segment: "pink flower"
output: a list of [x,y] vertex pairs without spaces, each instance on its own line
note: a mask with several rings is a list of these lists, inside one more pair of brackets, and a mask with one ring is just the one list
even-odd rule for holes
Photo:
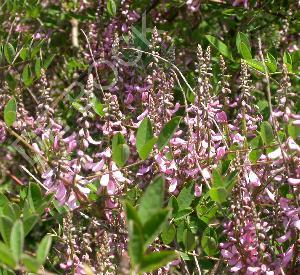
[[288,183],[293,186],[295,186],[300,185],[300,178],[288,178]]
[[202,185],[200,185],[200,186],[196,184],[195,187],[194,195],[197,197],[200,197],[202,194]]
[[116,194],[115,193],[120,184],[125,182],[126,180],[126,179],[123,175],[118,169],[116,165],[113,163],[111,166],[111,172],[108,173],[108,172],[103,175],[102,176],[100,180],[100,185],[107,188],[107,193],[110,195]]
[[255,187],[260,186],[261,182],[260,184],[260,180],[256,174],[251,170],[249,173],[248,178],[249,176],[249,182],[251,185],[251,186]]
[[219,112],[216,114],[216,121],[220,123],[226,123],[227,121],[227,116],[225,112],[223,111]]

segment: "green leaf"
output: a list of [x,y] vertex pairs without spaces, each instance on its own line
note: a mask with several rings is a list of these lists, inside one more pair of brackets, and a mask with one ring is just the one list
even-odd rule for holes
[[15,97],[11,98],[5,106],[4,111],[4,120],[7,126],[10,127],[11,127],[16,120],[17,116],[16,110],[17,112],[17,104],[15,98],[13,98]]
[[151,272],[156,270],[164,266],[170,262],[174,260],[178,257],[176,253],[173,251],[162,251],[160,252],[153,252],[149,254],[143,258],[140,267],[140,271],[143,272]]
[[188,229],[185,229],[183,235],[183,243],[186,251],[189,251],[194,250],[194,249],[196,245],[195,239],[195,235]]
[[138,224],[131,220],[129,223],[128,227],[129,237],[129,241],[128,250],[131,261],[133,266],[139,265],[141,261],[143,256],[143,250],[144,242],[143,238],[142,229]]
[[37,78],[40,78],[41,74],[41,59],[39,58],[37,59],[36,60],[35,65],[34,70],[35,68],[35,73]]
[[249,159],[251,162],[252,163],[256,163],[259,159],[261,156],[263,152],[262,150],[255,149],[253,150],[249,153]]
[[118,133],[113,137],[112,142],[112,157],[113,161],[117,164],[118,167],[123,167],[126,163],[129,157],[130,151],[129,147],[126,143],[125,145],[125,140],[122,134]]
[[114,0],[108,0],[107,5],[107,10],[112,17],[114,17],[116,15],[117,9],[116,4]]
[[28,86],[32,83],[31,71],[30,68],[29,64],[25,65],[25,66],[22,73],[22,79],[25,85]]
[[51,235],[46,235],[42,240],[39,245],[36,253],[39,264],[43,265],[44,263],[45,262],[50,250],[52,242],[52,238]]
[[16,89],[17,83],[17,82],[13,76],[9,73],[8,73],[6,77],[6,80],[8,84],[9,89],[12,91],[14,91]]
[[239,53],[242,54],[242,42],[245,46],[250,52],[251,54],[251,47],[250,42],[247,35],[241,32],[240,31],[237,35],[236,40],[236,46]]
[[7,43],[4,47],[4,55],[6,59],[9,64],[13,64],[12,63],[16,54],[14,47],[9,43]]
[[137,211],[132,205],[130,202],[126,201],[125,202],[124,204],[125,208],[126,218],[128,225],[131,220],[138,224],[141,228],[142,226],[142,224],[139,218]]
[[143,224],[155,213],[159,210],[161,210],[163,204],[164,188],[164,178],[160,176],[160,177],[155,178],[153,182],[148,186],[145,192],[140,201],[140,205],[138,210],[138,214]]
[[13,222],[10,218],[2,216],[1,218],[0,216],[0,229],[1,235],[5,243],[8,245],[10,244],[10,236],[13,225]]
[[205,35],[205,36],[210,43],[224,56],[232,60],[233,59],[232,54],[230,50],[222,41],[215,37],[210,35]]
[[157,143],[159,151],[160,150],[162,150],[167,144],[174,134],[181,120],[181,117],[178,116],[173,118],[168,122],[166,124],[161,131],[159,135]]
[[42,192],[40,186],[36,183],[31,182],[29,186],[28,193],[28,197],[29,203],[32,208],[34,210],[39,207],[39,206],[43,201],[43,197]]
[[242,42],[240,46],[240,52],[243,58],[246,59],[252,59],[252,57],[251,50]]
[[93,110],[101,117],[103,117],[105,115],[104,108],[103,104],[95,97],[94,97],[92,101]]
[[112,140],[112,147],[116,146],[120,144],[124,144],[125,143],[125,139],[123,135],[120,133],[116,133],[118,134],[115,134]]
[[0,208],[5,207],[7,204],[8,206],[9,201],[7,197],[2,193],[0,193]]
[[194,183],[190,182],[192,183],[189,183],[183,188],[182,189],[177,198],[177,199],[179,210],[181,210],[189,207],[194,199],[195,198],[194,193]]
[[174,216],[173,214],[174,221],[178,221],[183,219],[190,215],[193,211],[194,210],[190,207],[187,208],[183,209],[182,209],[175,213],[174,212]]
[[112,153],[112,157],[113,161],[117,164],[117,166],[121,168],[122,167],[125,165],[128,159],[130,154],[130,150],[128,145],[126,144],[119,144],[118,146],[114,147],[113,148]]
[[260,126],[260,135],[265,145],[270,145],[274,139],[274,135],[272,127],[269,122],[265,121],[263,121]]
[[170,212],[169,209],[162,209],[153,214],[147,221],[144,225],[143,229],[144,237],[144,249],[146,249],[154,240],[161,232],[168,218]]
[[82,113],[84,113],[85,109],[79,102],[74,101],[73,103],[72,101],[72,107],[73,107],[78,111]]
[[226,202],[228,195],[228,193],[226,189],[222,187],[218,187],[216,188],[212,188],[209,190],[209,194],[212,200],[216,202],[221,203]]
[[56,55],[49,55],[46,59],[43,64],[43,68],[46,69],[49,67],[53,60],[55,56]]
[[20,56],[23,61],[25,61],[28,55],[28,48],[23,47],[21,51],[20,52]]
[[24,232],[23,223],[19,220],[17,220],[13,225],[10,238],[10,247],[12,251],[13,255],[14,258],[17,263],[19,262],[23,251],[24,243]]
[[37,215],[32,215],[30,216],[29,216],[25,218],[24,219],[24,236],[26,237],[33,228],[37,222],[39,218],[39,216]]
[[142,160],[146,160],[149,156],[152,150],[158,139],[154,137],[150,140],[143,146],[142,147],[138,152],[140,157]]
[[29,271],[36,273],[39,270],[40,266],[40,264],[38,260],[28,255],[24,254],[22,256],[22,261],[25,266],[28,272]]
[[298,125],[293,125],[293,124],[291,121],[288,125],[288,133],[290,137],[291,137],[295,140],[297,140],[300,136],[300,126]]
[[267,55],[267,59],[266,64],[270,71],[272,72],[276,72],[277,68],[277,61],[273,55],[268,52]]
[[2,242],[0,242],[0,262],[12,268],[14,268],[16,265],[14,258],[11,251],[9,247]]
[[[137,131],[136,140],[136,147],[139,154],[141,157],[141,151],[144,147],[146,145],[150,143],[151,144],[147,147],[151,148],[150,151],[151,151],[153,147],[154,146],[153,141],[154,141],[153,136],[153,132],[151,122],[149,118],[145,118],[140,125]],[[151,147],[152,144],[152,148]]]
[[207,203],[200,202],[196,207],[196,210],[198,218],[202,221],[207,224],[214,218],[217,212],[218,208],[215,204],[215,203],[211,201]]
[[[20,216],[20,209],[15,209],[14,205],[16,204],[10,203],[6,205],[2,210],[2,215],[7,217],[13,221],[17,220]],[[17,204],[16,206],[18,207]]]
[[213,169],[212,174],[213,187],[224,187],[224,182],[222,177],[217,169]]
[[168,225],[163,229],[161,236],[163,243],[167,245],[171,243],[174,239],[176,235],[176,229],[175,227],[172,223]]
[[217,254],[219,250],[217,239],[217,235],[215,230],[213,228],[209,227],[208,227],[204,230],[203,235],[201,241],[201,246],[205,253],[209,256],[213,256]]
[[286,65],[292,65],[293,61],[292,63],[292,58],[289,52],[287,51],[284,52],[283,60]]
[[203,236],[201,240],[201,246],[205,253],[209,256],[214,256],[218,251],[218,245],[216,241],[213,237],[209,236]]
[[246,59],[245,62],[250,66],[248,67],[254,68],[254,69],[259,71],[265,73],[265,68],[262,62],[258,61],[254,59]]

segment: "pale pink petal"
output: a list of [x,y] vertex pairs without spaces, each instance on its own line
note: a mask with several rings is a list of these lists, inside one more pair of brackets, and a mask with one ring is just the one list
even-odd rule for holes
[[107,172],[106,174],[105,174],[101,177],[100,184],[103,186],[107,186],[109,182],[110,176]]
[[202,185],[200,185],[200,186],[196,184],[195,187],[194,195],[197,197],[200,197],[202,194]]
[[290,238],[291,234],[291,231],[288,231],[286,234],[276,239],[278,241],[276,242],[282,243],[286,241]]
[[289,184],[295,186],[299,185],[300,183],[300,179],[294,178],[289,178],[288,181]]

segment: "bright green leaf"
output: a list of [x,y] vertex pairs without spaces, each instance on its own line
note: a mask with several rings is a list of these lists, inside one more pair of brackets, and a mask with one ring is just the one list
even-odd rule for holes
[[25,65],[25,66],[22,73],[22,79],[25,85],[28,86],[32,83],[32,77],[31,70],[29,64]]
[[240,52],[243,58],[246,59],[252,59],[252,57],[251,50],[242,42],[240,46]]
[[195,197],[194,192],[194,183],[191,182],[187,184],[186,185],[184,188],[183,187],[177,198],[178,205],[180,210],[187,208],[190,206]]
[[24,243],[24,232],[23,223],[19,220],[17,220],[13,225],[10,237],[10,247],[12,251],[14,259],[18,263],[21,257],[23,251]]
[[117,164],[117,166],[121,168],[122,167],[125,165],[128,159],[130,154],[130,150],[128,145],[126,144],[120,144],[114,147],[113,146],[112,153],[112,157],[113,161]]
[[217,254],[218,252],[218,245],[216,241],[213,237],[209,236],[203,236],[201,240],[201,246],[205,253],[209,256],[213,256]]
[[16,120],[17,116],[17,104],[15,98],[11,98],[5,106],[4,111],[4,120],[7,126],[10,127],[11,127]]
[[171,243],[174,239],[176,235],[176,229],[174,225],[172,224],[170,224],[166,226],[165,227],[162,232],[161,235],[161,236],[163,243],[167,245]]
[[156,138],[152,138],[152,139],[148,141],[145,145],[143,145],[139,151],[138,150],[139,155],[142,160],[146,160],[150,154],[152,150],[158,139]]
[[174,260],[178,257],[176,253],[173,251],[161,251],[159,252],[153,252],[149,254],[143,258],[140,267],[140,271],[143,272],[151,272],[156,270],[164,266],[170,262]]
[[205,35],[205,36],[210,43],[224,56],[230,59],[234,59],[232,57],[232,54],[230,50],[222,41],[215,37],[210,35]]
[[46,235],[42,240],[39,245],[36,254],[37,254],[37,258],[38,262],[42,265],[45,262],[51,247],[52,242],[52,238],[51,235]]
[[265,68],[262,62],[259,61],[254,59],[246,59],[245,61],[248,65],[250,67],[261,72],[265,72]]
[[94,97],[92,101],[93,109],[95,112],[96,113],[101,117],[103,117],[105,115],[104,108],[103,104],[95,97]]
[[195,236],[189,229],[185,229],[183,235],[183,243],[186,251],[190,251],[195,249],[196,244],[195,240]]
[[142,149],[144,145],[148,143],[149,141],[153,139],[153,132],[151,123],[150,119],[146,117],[141,123],[137,131],[136,138],[136,147],[138,152]]
[[221,203],[226,202],[228,195],[228,193],[226,189],[222,187],[218,187],[216,188],[212,188],[209,190],[209,194],[212,200],[216,202]]
[[251,47],[250,42],[247,35],[241,32],[240,31],[237,35],[236,40],[236,46],[239,53],[242,54],[242,45],[241,47],[242,43],[243,43],[247,49],[251,52]]
[[116,4],[114,0],[108,0],[107,5],[107,10],[112,17],[114,17],[116,15],[117,9]]
[[12,63],[16,54],[16,52],[13,46],[9,43],[7,43],[4,47],[4,55],[6,59],[9,64],[13,64]]
[[40,267],[40,264],[38,260],[28,255],[24,254],[22,256],[22,261],[25,266],[28,272],[29,271],[36,273]]
[[173,118],[168,122],[166,124],[161,131],[159,135],[157,143],[159,151],[160,150],[162,150],[167,144],[174,134],[181,120],[181,117],[178,116]]
[[217,169],[213,169],[212,174],[213,187],[224,187],[224,182],[222,177]]
[[14,268],[16,264],[13,256],[11,251],[9,247],[2,242],[0,242],[0,262],[12,268]]
[[38,215],[30,215],[32,216],[27,216],[29,217],[24,218],[24,236],[26,237],[30,232],[38,221],[39,217]]
[[147,188],[145,192],[140,201],[140,205],[138,210],[138,214],[143,224],[155,213],[159,210],[161,210],[163,204],[164,188],[164,178],[162,177],[158,177],[153,180],[153,181]]
[[40,78],[41,74],[41,59],[39,58],[37,59],[36,60],[35,65],[34,70],[35,68],[35,73],[37,78]]
[[139,225],[132,220],[130,220],[128,225],[129,239],[128,251],[133,266],[139,265],[141,261],[143,256],[143,249],[144,243],[142,229]]
[[144,241],[145,239],[144,245],[145,250],[154,240],[161,232],[168,218],[169,214],[170,213],[168,209],[162,209],[153,214],[147,221],[144,225],[143,231],[144,235]]
[[260,135],[265,145],[270,145],[274,139],[274,135],[272,127],[269,122],[265,121],[263,121],[260,126]]
[[1,218],[0,216],[0,229],[1,235],[5,243],[8,245],[10,244],[10,236],[13,225],[13,222],[10,218],[2,216]]
[[182,209],[177,212],[173,214],[174,221],[178,221],[183,219],[190,215],[193,211],[194,210],[190,207],[187,208],[183,209]]

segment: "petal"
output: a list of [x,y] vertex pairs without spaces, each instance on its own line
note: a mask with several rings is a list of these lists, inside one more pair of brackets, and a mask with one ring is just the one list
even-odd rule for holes
[[101,186],[107,186],[109,182],[110,177],[109,173],[104,174],[101,178],[100,183]]

